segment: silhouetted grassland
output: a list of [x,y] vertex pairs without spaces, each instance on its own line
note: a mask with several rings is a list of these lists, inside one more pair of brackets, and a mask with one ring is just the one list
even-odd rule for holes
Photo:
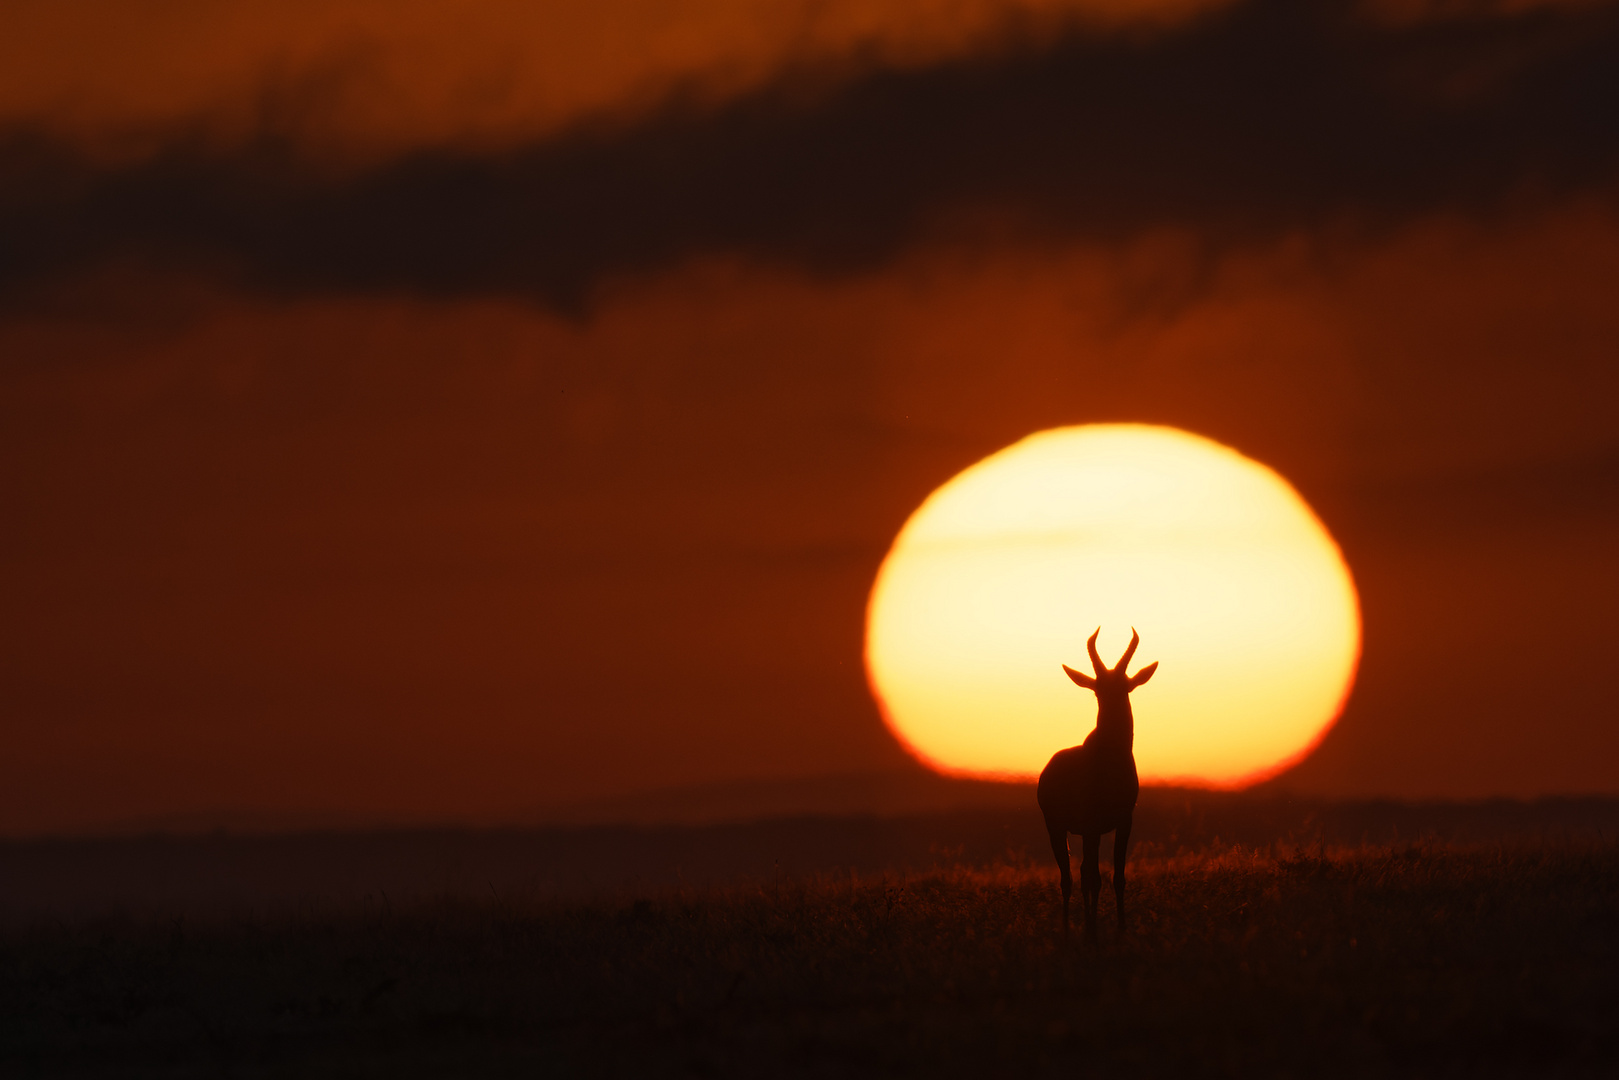
[[1619,844],[1598,840],[1553,844],[1443,845],[1220,851],[1144,858],[1132,866],[1132,927],[1120,937],[1105,888],[1100,946],[1060,933],[1054,870],[1036,864],[949,868],[901,877],[830,876],[586,904],[508,897],[315,911],[258,919],[41,923],[5,932],[0,957],[0,1072],[6,1075],[463,1076],[569,1073],[739,1075],[947,1074],[952,1075],[1611,1075],[1619,1056]]

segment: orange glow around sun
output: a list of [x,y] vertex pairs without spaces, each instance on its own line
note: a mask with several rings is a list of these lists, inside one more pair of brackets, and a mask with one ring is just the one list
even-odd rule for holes
[[1137,765],[1143,780],[1233,786],[1271,774],[1307,753],[1336,719],[1355,675],[1361,635],[1357,593],[1338,547],[1303,499],[1274,471],[1220,444],[1173,428],[1113,423],[1040,431],[974,465],[935,490],[907,521],[878,573],[868,608],[866,660],[871,683],[890,728],[918,757],[945,773],[1033,778],[1056,750],[1080,743],[1094,725],[1095,697],[1068,680],[1061,664],[1090,672],[1084,640],[1101,625],[1100,652],[1106,664],[1115,663],[1136,627],[1142,640],[1131,669],[1159,660],[1158,674],[1133,694]]

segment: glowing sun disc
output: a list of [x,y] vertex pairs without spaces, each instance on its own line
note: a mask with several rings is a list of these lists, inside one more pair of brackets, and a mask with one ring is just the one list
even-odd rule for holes
[[1084,640],[1100,624],[1103,661],[1115,663],[1135,626],[1142,640],[1131,669],[1160,660],[1157,675],[1133,694],[1136,758],[1142,779],[1230,786],[1272,774],[1308,752],[1336,719],[1354,678],[1362,636],[1356,591],[1338,547],[1302,497],[1274,471],[1220,444],[1173,428],[1111,423],[1041,431],[973,465],[933,492],[905,523],[877,575],[867,613],[866,664],[871,685],[891,730],[915,755],[941,771],[959,774],[1033,777],[1057,749],[1078,744],[1094,726],[1095,698],[1065,677],[1061,663],[1089,672]]

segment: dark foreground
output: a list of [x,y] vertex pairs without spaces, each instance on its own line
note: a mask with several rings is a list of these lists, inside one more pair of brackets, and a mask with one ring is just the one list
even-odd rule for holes
[[0,1075],[263,1076],[740,1075],[1614,1075],[1619,1053],[1619,845],[1598,839],[1468,846],[1431,841],[1349,849],[1241,849],[1145,858],[1132,870],[1132,927],[1118,935],[1107,889],[1099,947],[1059,932],[1054,872],[1042,865],[962,868],[874,879],[846,875],[595,903],[499,897],[404,905],[378,900],[339,911],[171,920],[42,922],[7,929],[0,945]]

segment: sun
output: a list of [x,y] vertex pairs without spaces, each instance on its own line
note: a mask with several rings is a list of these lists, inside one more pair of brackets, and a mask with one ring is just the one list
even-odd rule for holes
[[1273,470],[1211,440],[1169,427],[1110,423],[1041,431],[973,465],[932,493],[907,521],[878,572],[867,609],[866,662],[871,685],[891,730],[915,755],[941,772],[1033,778],[1056,750],[1081,742],[1094,724],[1095,700],[1063,675],[1063,662],[1088,672],[1084,639],[1100,625],[1102,658],[1113,664],[1136,627],[1142,639],[1135,663],[1161,662],[1156,678],[1134,694],[1136,760],[1143,780],[1233,787],[1273,774],[1306,754],[1334,722],[1351,687],[1360,651],[1360,610],[1351,575],[1334,540],[1299,494]]

